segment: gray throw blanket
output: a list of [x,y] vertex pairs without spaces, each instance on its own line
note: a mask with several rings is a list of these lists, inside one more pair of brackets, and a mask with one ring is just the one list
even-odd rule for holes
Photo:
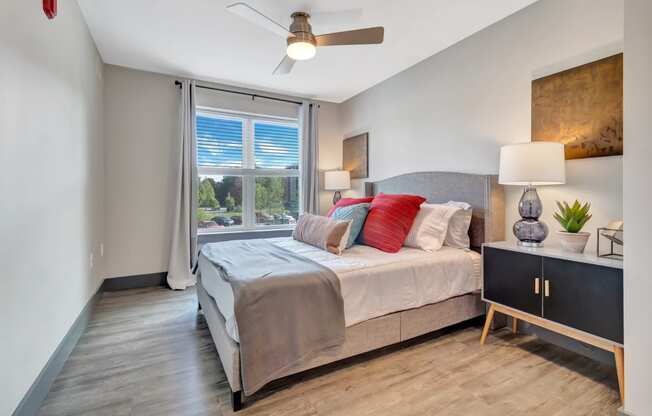
[[240,240],[203,245],[201,254],[222,270],[223,278],[232,285],[235,303],[235,316],[239,333],[242,384],[245,394],[249,395],[257,391],[267,383],[283,375],[286,371],[311,359],[320,351],[344,343],[345,325],[342,299],[339,280],[333,271],[313,261],[277,246],[266,240]]

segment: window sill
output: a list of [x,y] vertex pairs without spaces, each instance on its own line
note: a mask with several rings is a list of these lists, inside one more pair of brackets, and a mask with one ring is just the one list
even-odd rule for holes
[[197,234],[198,244],[200,245],[208,243],[244,239],[256,239],[280,237],[286,237],[291,236],[295,226],[290,227],[277,227],[269,229],[255,229],[223,230],[214,232]]

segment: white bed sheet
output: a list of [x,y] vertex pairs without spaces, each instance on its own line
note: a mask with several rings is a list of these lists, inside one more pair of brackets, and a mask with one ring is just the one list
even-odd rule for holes
[[[355,245],[338,256],[290,238],[268,239],[275,244],[311,259],[334,271],[340,281],[344,307],[345,323],[347,327],[373,318],[403,310],[415,308],[479,290],[481,285],[481,256],[476,252],[443,246],[438,252],[430,253],[420,249],[404,247],[397,253],[386,253],[371,247],[362,245]],[[214,298],[219,309],[225,320],[227,333],[237,342],[239,338],[234,313],[234,298],[230,284],[221,277],[220,272],[212,263],[201,256],[200,260],[201,280],[206,291]]]

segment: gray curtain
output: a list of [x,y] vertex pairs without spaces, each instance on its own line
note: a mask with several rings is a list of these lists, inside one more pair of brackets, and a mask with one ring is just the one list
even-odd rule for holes
[[167,282],[172,289],[184,289],[196,283],[196,277],[193,272],[193,267],[196,261],[197,253],[196,192],[197,182],[195,130],[196,113],[195,108],[195,81],[183,80],[180,92],[181,96],[180,105],[180,131],[178,137],[177,149],[178,159],[175,166],[177,179],[175,195],[176,201],[174,216],[174,226],[172,234],[171,249],[169,260]]
[[300,117],[302,133],[302,173],[301,194],[303,211],[312,214],[319,214],[319,179],[318,162],[319,158],[318,139],[318,120],[319,104],[304,101],[300,109]]

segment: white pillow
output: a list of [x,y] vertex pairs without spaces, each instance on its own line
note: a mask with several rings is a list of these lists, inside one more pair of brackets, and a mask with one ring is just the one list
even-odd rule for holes
[[470,249],[470,239],[468,234],[472,216],[472,207],[467,203],[454,201],[450,201],[445,204],[446,206],[458,208],[452,217],[449,223],[444,245],[456,248],[466,249]]
[[459,207],[441,204],[433,204],[423,203],[420,207],[412,226],[404,242],[404,246],[419,248],[430,252],[439,250],[443,244],[445,239],[450,220],[456,212],[460,211]]

